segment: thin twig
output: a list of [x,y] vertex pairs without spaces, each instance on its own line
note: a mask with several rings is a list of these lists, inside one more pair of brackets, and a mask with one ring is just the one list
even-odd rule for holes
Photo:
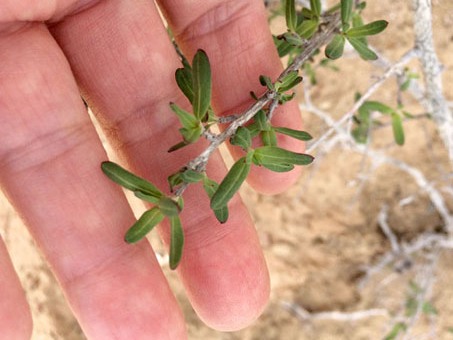
[[390,242],[393,253],[398,254],[401,252],[401,249],[396,236],[393,232],[388,224],[388,207],[389,206],[385,205],[381,208],[380,214],[379,212],[378,219],[379,225],[381,229]]
[[282,304],[284,308],[292,313],[299,319],[302,321],[327,320],[330,320],[343,322],[348,321],[346,322],[356,321],[378,316],[389,318],[389,312],[385,309],[372,309],[359,311],[349,312],[345,312],[335,311],[327,312],[311,313],[299,305],[294,303],[284,302]]
[[[348,122],[352,122],[351,118],[358,109],[384,84],[387,79],[395,74],[415,56],[415,50],[411,50],[406,53],[403,56],[398,62],[394,64],[378,79],[374,82],[360,98],[360,99],[356,101],[351,109],[342,116],[343,117],[333,124],[331,124],[329,129],[314,143],[307,149],[307,152],[310,153],[315,149],[329,137],[333,132],[338,130],[344,123]],[[352,128],[348,125],[348,131]]]

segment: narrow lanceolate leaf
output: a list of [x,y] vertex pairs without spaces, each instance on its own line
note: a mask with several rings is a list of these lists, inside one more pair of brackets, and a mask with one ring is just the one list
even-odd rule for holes
[[[216,191],[219,185],[218,183],[212,180],[207,177],[206,176],[203,180],[203,187],[207,194],[210,200]],[[227,221],[229,214],[228,208],[226,205],[218,209],[214,209],[213,211],[217,219],[220,223],[224,223]]]
[[353,5],[353,0],[341,0],[341,19],[343,26],[345,26],[349,25],[349,22],[351,18],[352,9]]
[[184,141],[183,141],[181,142],[180,142],[170,147],[170,148],[166,151],[170,153],[178,150],[190,144]]
[[170,246],[169,259],[170,267],[172,270],[176,269],[182,257],[184,242],[184,234],[181,222],[179,216],[175,216],[170,218],[171,237],[170,242]]
[[297,28],[297,33],[302,37],[306,39],[308,39],[316,32],[319,23],[317,19],[312,19],[308,20],[304,20]]
[[273,129],[269,129],[269,130],[261,132],[261,139],[263,143],[263,145],[270,146],[277,146],[277,138],[275,133]]
[[367,101],[360,107],[359,112],[362,110],[365,111],[376,111],[380,112],[384,114],[390,115],[394,113],[394,109],[380,102],[376,101]]
[[335,35],[328,45],[326,46],[325,53],[326,57],[333,60],[340,58],[343,54],[345,43],[345,39],[343,35]]
[[275,132],[283,134],[302,141],[308,141],[312,139],[312,136],[308,133],[304,131],[301,131],[284,127],[274,127],[273,129]]
[[266,131],[270,129],[270,125],[267,118],[266,114],[264,110],[260,110],[254,117],[254,120],[258,127],[260,131]]
[[202,127],[199,125],[194,127],[188,128],[183,128],[179,129],[179,131],[183,137],[184,141],[187,143],[193,143],[197,141],[201,135],[202,133]]
[[270,164],[263,163],[262,166],[272,171],[277,172],[288,172],[294,169],[294,165],[292,164],[287,164],[283,163],[279,164],[274,164],[268,163]]
[[146,194],[159,198],[163,196],[163,193],[154,186],[154,185],[147,181],[126,170],[117,164],[109,161],[106,161],[101,164],[101,168],[105,175],[118,184],[129,190],[134,191],[140,191]]
[[388,22],[384,20],[378,20],[362,26],[354,27],[348,30],[346,33],[347,36],[356,38],[368,36],[377,34],[381,32],[388,26]]
[[297,24],[297,17],[295,4],[295,0],[286,0],[285,13],[286,22],[288,30],[291,31],[295,31]]
[[193,103],[193,110],[195,115],[199,121],[203,120],[207,112],[210,105],[211,99],[211,70],[209,60],[206,54],[203,50],[198,50],[194,57],[192,65],[192,79],[193,89],[194,95],[192,105]]
[[393,114],[392,115],[392,125],[393,133],[395,141],[398,145],[403,145],[405,141],[404,128],[403,130],[402,120],[400,115],[396,113],[395,113]]
[[191,104],[193,101],[194,94],[193,90],[192,77],[192,72],[189,68],[185,67],[186,68],[180,68],[176,70],[175,74],[175,78],[178,86],[187,98]]
[[250,170],[251,164],[246,161],[246,157],[242,157],[233,165],[228,173],[222,181],[214,194],[211,199],[211,208],[215,210],[219,209],[227,205],[230,200],[238,190],[246,178]]
[[163,220],[164,216],[158,207],[155,207],[145,212],[127,232],[125,236],[125,241],[128,243],[134,243],[142,239],[149,232],[159,223]]
[[262,86],[266,86],[270,91],[274,90],[274,86],[271,79],[267,76],[263,75],[260,75],[259,78],[260,83]]
[[299,34],[295,33],[291,31],[292,32],[287,32],[285,33],[281,36],[283,40],[284,40],[289,44],[294,47],[298,47],[303,45],[305,41],[304,39],[299,36]]
[[310,0],[310,7],[312,11],[315,15],[319,17],[321,14],[321,1],[319,0]]
[[138,198],[144,201],[150,202],[151,203],[156,204],[159,202],[159,198],[156,197],[148,194],[146,194],[140,191],[134,191],[134,195]]
[[[362,17],[359,13],[353,13],[352,16],[352,26],[353,28],[357,27],[364,26],[364,23]],[[364,36],[364,37],[357,38],[362,41],[362,43],[368,46],[368,42],[367,37]],[[343,30],[346,31],[348,30]]]
[[201,181],[204,177],[205,179],[205,174],[191,169],[184,170],[186,171],[181,172],[181,176],[182,180],[186,183],[195,183]]
[[279,93],[283,93],[293,88],[301,82],[302,82],[302,77],[298,75],[298,71],[293,71],[289,73],[282,79],[275,84],[275,88]]
[[240,146],[242,149],[247,150],[251,147],[252,139],[250,132],[247,128],[241,127],[239,127],[236,131],[235,133],[230,139],[231,144],[234,145]]
[[271,146],[264,146],[256,149],[254,153],[254,158],[261,164],[286,164],[303,165],[307,165],[311,163],[315,159],[311,155],[293,152],[279,147]]
[[164,196],[159,200],[158,205],[158,206],[162,214],[166,215],[164,216],[172,217],[176,216],[181,212],[181,208],[179,204],[174,200],[169,197]]
[[375,60],[379,57],[372,50],[368,48],[366,44],[359,38],[351,37],[347,36],[347,39],[349,42],[359,54],[363,60]]
[[170,107],[172,110],[177,116],[181,124],[184,128],[189,129],[195,127],[196,127],[200,124],[196,117],[178,106],[178,105],[174,103],[170,103]]

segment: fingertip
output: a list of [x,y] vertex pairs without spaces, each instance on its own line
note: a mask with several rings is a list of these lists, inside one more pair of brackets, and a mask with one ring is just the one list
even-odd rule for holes
[[196,237],[198,246],[194,244],[194,239],[188,241],[184,254],[185,258],[181,264],[178,272],[185,286],[189,298],[196,313],[208,326],[221,331],[236,331],[248,326],[258,318],[264,309],[269,299],[270,291],[270,278],[258,238],[250,217],[239,199],[234,199],[230,208],[235,211],[230,218],[227,223],[220,225],[210,220],[208,228],[200,229],[198,235],[188,234],[188,239]]

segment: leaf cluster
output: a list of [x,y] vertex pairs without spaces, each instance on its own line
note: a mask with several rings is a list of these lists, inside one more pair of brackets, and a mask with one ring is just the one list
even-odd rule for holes
[[[184,207],[182,194],[189,185],[200,183],[209,199],[211,208],[219,223],[225,223],[229,217],[228,204],[249,174],[252,166],[261,166],[276,172],[290,171],[297,165],[306,165],[314,161],[312,156],[283,149],[278,146],[278,138],[279,134],[305,141],[312,138],[307,132],[295,130],[287,127],[273,126],[270,119],[276,107],[294,98],[294,93],[287,93],[302,81],[297,71],[291,71],[274,82],[268,76],[261,76],[260,81],[266,88],[267,94],[272,100],[252,117],[247,126],[238,126],[229,137],[230,143],[246,152],[245,156],[237,160],[220,183],[209,178],[205,170],[207,161],[194,166],[189,163],[176,172],[168,176],[168,180],[170,195],[166,195],[152,183],[132,173],[112,162],[104,162],[101,167],[103,171],[112,181],[133,192],[135,196],[151,204],[151,208],[144,213],[125,234],[125,241],[129,243],[137,242],[143,238],[157,225],[165,219],[169,221],[171,233],[170,250],[170,268],[175,269],[181,261],[184,243],[184,235],[180,214]],[[210,130],[211,126],[223,122],[215,114],[211,106],[211,94],[212,90],[211,69],[208,57],[203,50],[198,50],[190,64],[184,57],[182,61],[183,67],[175,71],[176,83],[191,104],[191,110],[187,110],[172,102],[169,106],[181,124],[180,133],[183,140],[170,148],[168,152],[173,152],[197,141],[203,136],[209,135],[211,139],[220,140],[223,134],[215,135]],[[255,137],[263,146],[253,148]],[[253,98],[258,101],[257,95],[252,94]]]
[[[229,216],[228,205],[246,179],[253,167],[262,167],[275,172],[285,172],[293,170],[295,166],[309,165],[315,159],[310,155],[286,150],[278,145],[279,134],[306,142],[312,138],[307,132],[281,126],[275,126],[272,121],[276,108],[295,98],[293,90],[303,79],[299,74],[300,67],[310,71],[309,67],[299,62],[297,67],[289,67],[276,81],[265,75],[259,76],[259,81],[265,88],[265,93],[259,97],[252,91],[251,95],[257,106],[256,110],[250,109],[242,114],[223,117],[217,117],[211,105],[212,93],[211,67],[207,54],[202,50],[198,50],[190,62],[181,54],[182,67],[176,70],[175,77],[176,83],[191,105],[190,109],[171,102],[169,107],[179,121],[181,140],[169,148],[170,153],[199,141],[204,136],[209,142],[209,147],[204,152],[181,168],[168,176],[169,195],[148,181],[111,162],[104,162],[101,167],[103,171],[111,180],[134,193],[136,197],[149,203],[151,207],[130,227],[125,236],[125,241],[129,243],[137,242],[142,239],[157,225],[165,219],[169,221],[171,238],[169,248],[170,266],[174,270],[181,261],[184,244],[184,233],[180,215],[184,207],[183,194],[190,185],[201,185],[210,201],[210,206],[219,223],[225,223]],[[321,31],[326,19],[335,12],[341,12],[341,28],[326,47],[325,53],[328,58],[335,59],[342,55],[346,40],[353,46],[363,59],[372,60],[378,56],[368,47],[367,37],[381,32],[387,27],[387,22],[380,20],[367,24],[363,24],[360,14],[364,7],[364,2],[354,6],[353,0],[342,0],[339,5],[325,10],[320,0],[310,0],[309,8],[299,7],[295,0],[285,0],[284,11],[288,31],[273,38],[280,56],[288,55],[290,60],[297,57],[307,46],[316,33]],[[370,112],[378,111],[391,117],[396,141],[401,145],[404,141],[404,135],[401,124],[400,112],[375,102],[365,102],[356,118],[357,126],[353,133],[357,141],[366,141],[367,132],[372,121]],[[206,169],[210,154],[227,139],[233,147],[240,148],[243,156],[236,161],[219,184],[208,176]],[[217,124],[222,133],[213,133],[210,128]],[[312,69],[311,81],[315,81],[314,73]]]
[[400,108],[396,109],[389,107],[389,106],[378,101],[365,101],[358,110],[358,114],[354,116],[355,127],[352,131],[352,135],[357,142],[363,144],[368,142],[370,132],[373,126],[377,126],[382,124],[381,122],[373,118],[373,113],[378,112],[381,114],[390,118],[395,142],[399,145],[403,145],[405,141],[405,135],[403,125],[403,118],[412,118],[411,114],[405,111]]
[[367,37],[381,33],[387,27],[388,22],[384,20],[378,20],[364,25],[361,15],[361,11],[365,8],[365,3],[361,3],[356,7],[356,11],[353,11],[354,7],[354,0],[341,0],[341,17],[342,27],[340,32],[334,36],[331,42],[327,46],[325,50],[326,56],[331,59],[337,59],[342,56],[346,40],[356,50],[362,59],[367,60],[376,60],[378,55],[368,47]]

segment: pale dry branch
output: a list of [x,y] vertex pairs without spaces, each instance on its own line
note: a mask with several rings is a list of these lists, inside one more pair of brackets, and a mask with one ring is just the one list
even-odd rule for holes
[[414,11],[414,28],[416,48],[419,52],[419,56],[422,66],[425,84],[427,101],[427,109],[431,112],[432,117],[436,124],[441,138],[448,152],[451,164],[453,164],[453,111],[450,110],[448,102],[444,96],[441,73],[442,73],[442,67],[435,51],[432,27],[431,0],[413,0],[412,3]]
[[393,232],[388,224],[388,207],[385,203],[378,215],[378,222],[379,226],[384,234],[386,236],[390,243],[391,247],[393,253],[397,254],[401,252],[401,249],[396,236]]
[[339,130],[343,124],[348,123],[347,129],[350,133],[352,121],[352,117],[357,111],[390,77],[394,75],[402,69],[410,60],[414,58],[415,54],[415,50],[411,50],[404,54],[403,56],[399,61],[394,64],[368,88],[360,98],[359,100],[355,102],[351,109],[343,115],[338,121],[334,122],[333,121],[330,115],[324,115],[325,117],[329,116],[326,122],[330,128],[315,142],[308,147],[307,152],[309,153],[316,149],[321,144],[335,131],[338,133]]
[[311,321],[328,320],[342,322],[348,322],[357,321],[374,317],[382,317],[389,318],[389,312],[385,309],[372,309],[350,312],[333,311],[327,312],[311,313],[299,305],[294,303],[284,302],[282,304],[283,308],[284,308],[296,316],[299,320],[304,321]]

